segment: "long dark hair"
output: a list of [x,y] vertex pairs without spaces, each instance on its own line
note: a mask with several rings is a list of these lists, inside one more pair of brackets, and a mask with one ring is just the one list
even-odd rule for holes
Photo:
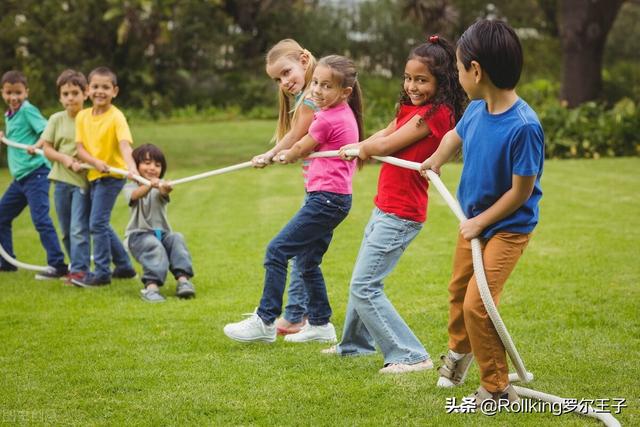
[[[454,118],[456,123],[461,117],[467,104],[467,97],[458,80],[458,73],[456,65],[456,56],[454,46],[444,38],[436,35],[430,37],[428,41],[412,49],[406,61],[417,60],[425,64],[428,68],[431,74],[436,78],[437,88],[435,95],[429,101],[431,108],[424,114],[423,119],[429,118],[437,109],[441,105],[447,105],[453,113]],[[403,104],[411,105],[410,98],[402,86],[399,102]]]

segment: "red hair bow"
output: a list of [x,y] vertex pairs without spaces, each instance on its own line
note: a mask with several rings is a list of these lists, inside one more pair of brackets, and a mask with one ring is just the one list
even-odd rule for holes
[[438,43],[439,39],[440,38],[436,35],[433,35],[429,37],[429,42],[433,43],[434,44]]

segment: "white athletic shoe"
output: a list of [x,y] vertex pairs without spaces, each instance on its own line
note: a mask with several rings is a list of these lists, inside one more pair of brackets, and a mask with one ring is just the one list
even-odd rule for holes
[[298,333],[287,335],[284,338],[285,341],[290,342],[312,342],[312,341],[333,343],[337,342],[336,334],[334,326],[330,323],[323,325],[313,325],[306,323]]
[[255,313],[250,313],[248,318],[239,322],[225,325],[224,332],[228,337],[236,341],[243,342],[253,342],[257,341],[274,342],[277,334],[275,324],[269,325],[265,324],[261,318]]

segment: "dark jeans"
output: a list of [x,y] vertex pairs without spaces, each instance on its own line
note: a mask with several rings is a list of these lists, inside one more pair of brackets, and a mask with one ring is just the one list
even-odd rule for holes
[[111,274],[110,266],[112,259],[117,269],[132,269],[131,261],[120,240],[110,224],[111,214],[117,198],[126,180],[108,177],[95,180],[91,182],[91,207],[89,221],[90,232],[92,240],[95,271],[97,277],[110,280]]
[[319,266],[332,238],[333,231],[346,217],[351,207],[351,195],[345,195],[328,192],[310,192],[305,204],[269,244],[267,248],[264,264],[266,271],[263,293],[257,313],[265,323],[270,324],[281,314],[288,262],[291,258],[296,257],[296,263],[301,275],[309,297],[308,310],[308,320],[311,325],[323,325],[329,322],[332,313],[322,272]]
[[[10,185],[0,200],[0,243],[9,254],[14,257],[12,241],[12,222],[24,209],[28,205],[30,210],[32,221],[39,234],[40,240],[47,254],[47,264],[59,270],[66,270],[64,256],[53,223],[49,214],[50,207],[49,198],[49,182],[47,176],[50,170],[46,167],[42,166],[20,180],[14,180]],[[0,266],[4,268],[10,268],[9,264],[0,257]]]
[[163,233],[161,240],[157,238],[154,232],[137,232],[130,235],[128,239],[128,246],[132,255],[143,267],[142,283],[146,284],[152,282],[160,286],[164,284],[169,269],[176,279],[180,276],[184,275],[190,278],[194,275],[192,267],[191,257],[186,246],[183,235],[179,233]]

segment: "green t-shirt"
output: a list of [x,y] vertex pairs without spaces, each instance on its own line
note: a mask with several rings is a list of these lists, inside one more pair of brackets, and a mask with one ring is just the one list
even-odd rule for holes
[[[70,116],[66,111],[60,111],[51,116],[43,133],[41,138],[50,143],[57,152],[74,157],[77,153],[75,135],[75,119]],[[50,180],[62,182],[83,188],[88,188],[88,182],[86,178],[86,172],[77,173],[67,168],[59,162],[53,162],[53,167],[48,177]]]
[[[11,141],[27,145],[32,145],[36,144],[48,121],[42,116],[41,112],[26,99],[17,112],[10,117],[6,112],[5,115],[6,137]],[[18,148],[8,147],[8,162],[11,175],[17,180],[24,178],[32,172],[42,166],[51,167],[49,162],[44,156],[36,155],[31,155],[26,151]]]

